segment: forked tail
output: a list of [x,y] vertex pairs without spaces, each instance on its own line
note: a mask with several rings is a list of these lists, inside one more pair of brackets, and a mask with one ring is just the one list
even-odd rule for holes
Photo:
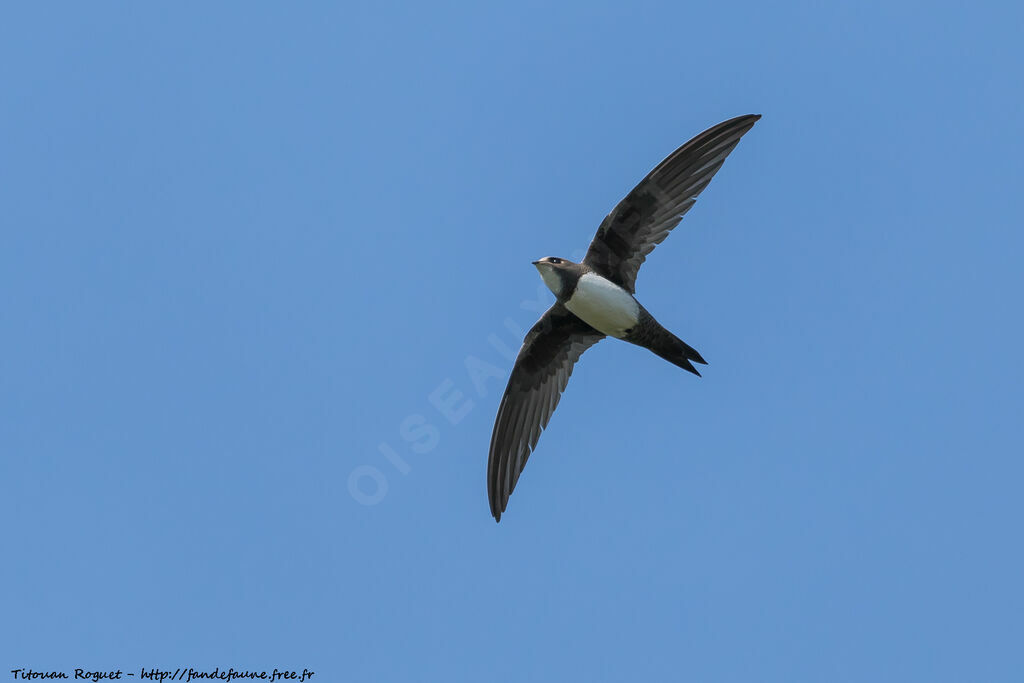
[[708,364],[696,350],[681,340],[658,323],[646,310],[642,310],[640,319],[637,326],[633,328],[625,338],[626,341],[645,347],[662,358],[696,375],[701,376],[692,363]]

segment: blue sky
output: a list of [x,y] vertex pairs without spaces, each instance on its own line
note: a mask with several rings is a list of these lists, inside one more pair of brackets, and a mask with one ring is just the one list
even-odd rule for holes
[[[1022,174],[1021,6],[1014,3],[562,3],[514,2],[485,7],[372,3],[240,4],[39,3],[7,8],[0,26],[0,203],[4,214],[0,258],[0,462],[2,533],[1,669],[313,668],[318,681],[801,681],[1017,681],[1024,628],[1022,521]],[[584,356],[499,525],[488,514],[484,478],[490,430],[513,350],[546,301],[530,260],[585,249],[603,215],[666,154],[705,127],[742,113],[763,114],[697,204],[640,272],[637,294],[648,309],[711,362],[700,380],[629,344],[602,342]],[[447,401],[461,413],[455,424],[435,404]]]

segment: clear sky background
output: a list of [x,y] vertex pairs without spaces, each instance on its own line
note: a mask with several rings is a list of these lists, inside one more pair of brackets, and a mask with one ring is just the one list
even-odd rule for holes
[[[1020,681],[1024,623],[1022,323],[1023,13],[1019,3],[513,3],[500,6],[312,3],[30,3],[5,9],[0,26],[0,293],[1,669],[313,668],[321,681]],[[701,380],[634,346],[604,341],[585,355],[499,526],[488,513],[484,479],[491,425],[510,364],[505,356],[550,300],[529,261],[585,249],[604,214],[665,155],[705,127],[746,112],[763,114],[690,213],[639,273],[639,300],[710,362]],[[435,405],[439,398],[460,412],[455,425]]]

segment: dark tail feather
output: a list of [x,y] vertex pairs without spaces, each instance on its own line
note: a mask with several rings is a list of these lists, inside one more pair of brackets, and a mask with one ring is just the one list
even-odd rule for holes
[[706,362],[697,351],[681,340],[676,337],[666,330],[664,338],[657,340],[661,343],[647,347],[657,355],[666,360],[696,375],[701,376],[692,363],[696,363],[706,365]]
[[660,357],[698,376],[701,375],[691,363],[708,364],[697,351],[650,318],[632,332],[625,340],[645,347]]

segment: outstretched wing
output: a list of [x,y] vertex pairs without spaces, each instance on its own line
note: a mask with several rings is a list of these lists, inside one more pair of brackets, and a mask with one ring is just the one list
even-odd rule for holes
[[623,199],[602,222],[584,260],[593,269],[633,293],[638,269],[645,259],[678,223],[713,177],[743,135],[751,129],[761,115],[745,115],[721,123],[697,135],[666,158]]
[[498,522],[532,449],[536,446],[542,430],[546,427],[572,372],[575,363],[585,350],[605,336],[571,313],[560,303],[555,303],[530,330],[518,355],[496,417],[490,445],[487,481],[491,512]]

